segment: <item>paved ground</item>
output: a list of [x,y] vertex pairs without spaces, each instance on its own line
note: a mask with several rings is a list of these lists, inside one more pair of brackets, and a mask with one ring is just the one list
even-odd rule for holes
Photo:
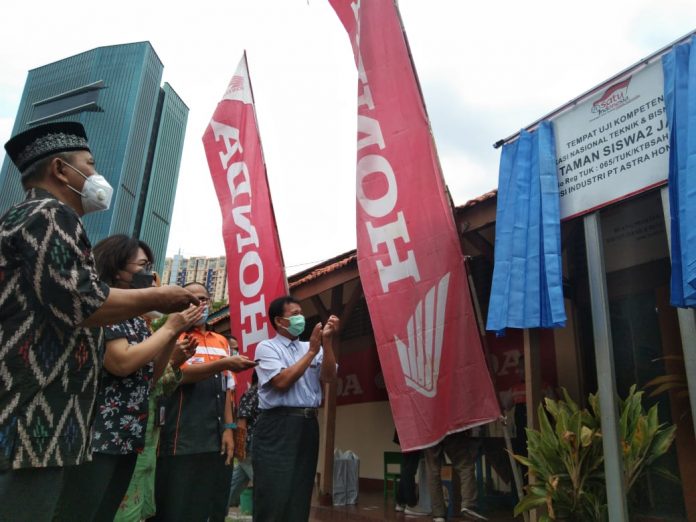
[[[393,500],[390,498],[385,502],[381,491],[378,492],[361,492],[358,504],[351,506],[341,506],[327,507],[319,506],[315,495],[313,499],[313,505],[310,517],[310,522],[324,522],[328,521],[347,522],[366,522],[378,520],[388,521],[421,522],[432,521],[432,516],[406,516],[402,513],[394,512]],[[486,514],[491,522],[513,522],[512,512],[508,509],[496,509],[492,505]],[[240,515],[238,509],[232,508],[228,521],[241,522],[251,521],[251,517]]]

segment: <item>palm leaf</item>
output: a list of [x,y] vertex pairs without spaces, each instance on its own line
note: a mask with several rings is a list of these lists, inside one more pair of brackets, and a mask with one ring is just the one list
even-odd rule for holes
[[533,494],[528,494],[515,506],[514,511],[514,516],[518,516],[522,513],[536,508],[547,504],[547,497]]

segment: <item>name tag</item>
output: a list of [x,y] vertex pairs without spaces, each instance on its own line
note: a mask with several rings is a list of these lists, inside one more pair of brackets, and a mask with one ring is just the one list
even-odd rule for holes
[[165,425],[166,415],[166,410],[164,398],[159,398],[158,403],[156,418],[156,424],[161,427]]

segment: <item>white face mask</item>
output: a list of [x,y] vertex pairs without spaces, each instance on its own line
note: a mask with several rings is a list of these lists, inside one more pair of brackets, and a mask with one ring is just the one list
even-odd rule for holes
[[201,317],[195,324],[199,326],[204,325],[209,315],[209,307],[205,306]]
[[108,210],[113,193],[113,189],[106,179],[101,175],[95,172],[93,175],[88,177],[75,167],[64,161],[64,163],[81,175],[85,180],[81,193],[70,185],[66,185],[77,194],[81,196],[82,206],[85,213]]

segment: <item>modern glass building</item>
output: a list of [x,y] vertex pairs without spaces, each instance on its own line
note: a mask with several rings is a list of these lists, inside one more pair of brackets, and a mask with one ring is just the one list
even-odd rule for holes
[[[112,234],[121,233],[136,236],[147,242],[153,248],[159,272],[163,267],[189,109],[169,84],[161,85],[163,66],[149,41],[97,48],[29,71],[13,129],[13,135],[41,123],[66,120],[79,121],[85,126],[98,169],[115,189],[112,204],[108,211],[85,215],[84,220],[92,244]],[[24,198],[19,174],[7,156],[0,172],[0,213]]]

